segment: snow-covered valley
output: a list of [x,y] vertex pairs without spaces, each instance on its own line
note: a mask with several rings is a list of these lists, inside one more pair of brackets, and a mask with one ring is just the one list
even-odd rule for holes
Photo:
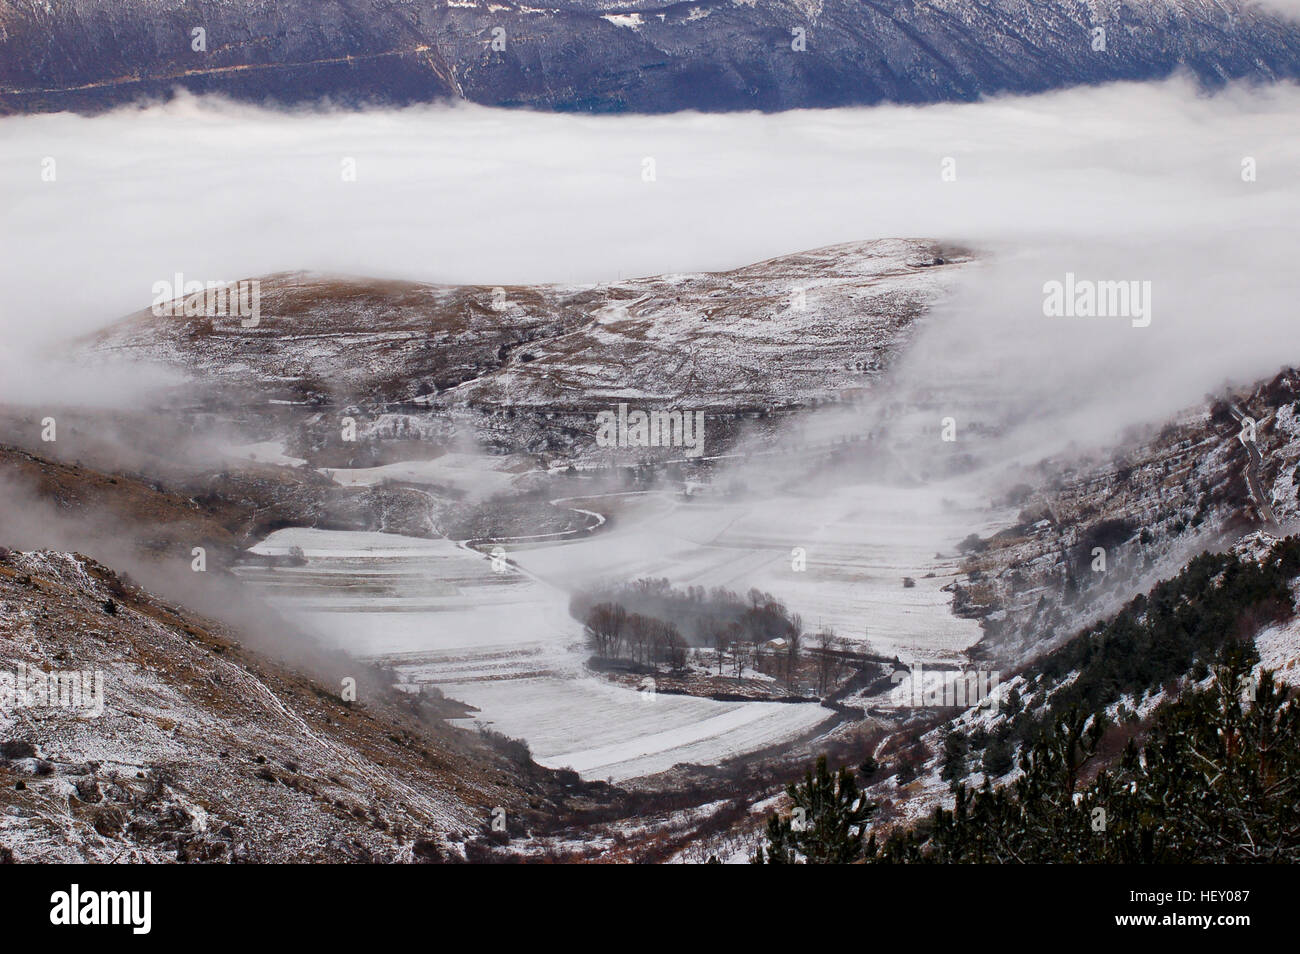
[[[834,720],[834,712],[817,704],[722,701],[621,687],[587,670],[581,623],[569,615],[570,591],[594,581],[666,577],[673,585],[765,589],[783,598],[810,623],[832,628],[845,639],[903,659],[957,664],[979,636],[978,622],[951,614],[951,594],[943,590],[960,572],[952,544],[958,534],[996,525],[986,506],[945,487],[905,488],[858,484],[833,493],[734,503],[683,502],[667,491],[641,494],[633,507],[622,499],[618,527],[568,541],[546,542],[512,550],[507,562],[444,539],[417,539],[390,534],[300,529],[279,530],[252,549],[259,555],[283,555],[300,546],[306,566],[244,567],[240,575],[263,589],[271,601],[334,646],[392,666],[406,682],[432,685],[480,710],[473,720],[527,741],[540,763],[614,781],[661,772],[679,762],[712,764],[789,741]],[[583,507],[600,508],[601,497],[584,498]]]

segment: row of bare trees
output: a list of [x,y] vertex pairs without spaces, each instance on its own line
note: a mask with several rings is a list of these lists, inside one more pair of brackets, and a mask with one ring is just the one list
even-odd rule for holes
[[591,608],[584,623],[588,647],[596,654],[605,659],[628,658],[639,664],[658,668],[663,665],[671,669],[682,669],[686,663],[687,644],[675,626],[657,619],[637,613],[629,613],[623,606],[613,603],[600,603]]
[[[619,603],[605,602],[591,607],[585,621],[585,635],[589,650],[603,659],[628,659],[643,665],[680,669],[685,665],[688,646],[675,625],[644,615],[629,611]],[[779,637],[768,637],[769,627],[748,625],[754,618],[728,623],[715,622],[710,628],[709,647],[714,649],[719,676],[727,670],[738,679],[747,669],[760,668],[773,671],[790,686],[795,684],[805,638],[796,614],[786,627],[781,627]],[[824,689],[837,666],[834,655],[823,655],[820,669],[819,688]],[[815,638],[823,645],[828,637],[823,634]]]
[[[628,659],[645,666],[683,668],[689,646],[714,651],[718,676],[729,674],[740,679],[746,671],[760,670],[783,681],[788,686],[815,685],[819,695],[831,690],[853,668],[846,660],[843,643],[830,630],[806,635],[801,617],[770,594],[755,588],[742,596],[726,589],[692,586],[678,591],[665,579],[641,579],[602,591],[576,594],[571,608],[575,616],[583,621],[589,650],[602,659]],[[816,665],[807,664],[811,655]]]

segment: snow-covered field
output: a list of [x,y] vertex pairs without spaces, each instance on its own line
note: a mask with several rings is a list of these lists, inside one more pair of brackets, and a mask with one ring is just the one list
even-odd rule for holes
[[[523,568],[565,589],[601,579],[624,580],[661,576],[680,586],[726,587],[744,593],[752,586],[772,593],[800,615],[809,632],[828,625],[842,638],[869,642],[874,650],[913,659],[956,661],[980,636],[979,624],[950,614],[951,595],[941,589],[957,575],[953,544],[972,530],[985,532],[999,525],[983,497],[945,485],[906,488],[857,484],[827,493],[735,503],[668,503],[665,495],[648,495],[639,512],[621,512],[618,529],[559,546],[523,550],[511,555]],[[802,549],[807,568],[797,569],[796,548]],[[587,498],[583,506],[599,508],[599,498]],[[904,588],[903,577],[915,579],[915,587]]]
[[[976,623],[951,616],[945,585],[957,571],[951,543],[994,518],[979,499],[942,486],[910,489],[860,485],[825,493],[741,502],[682,502],[670,494],[620,495],[614,531],[516,550],[498,571],[485,556],[449,540],[299,528],[276,531],[253,551],[281,555],[301,546],[309,562],[302,567],[246,568],[241,572],[322,639],[365,658],[385,660],[413,683],[429,683],[481,710],[475,720],[527,741],[539,762],[573,769],[590,778],[624,779],[658,772],[680,762],[711,763],[791,739],[830,719],[830,711],[814,704],[725,702],[618,687],[585,671],[581,626],[568,613],[569,592],[597,581],[665,577],[679,585],[768,590],[803,615],[805,629],[831,625],[840,635],[910,659],[955,660],[980,635]],[[803,549],[807,568],[796,569],[795,548]],[[583,507],[601,508],[601,498],[583,498]],[[916,586],[904,589],[903,576],[915,578]]]
[[728,702],[619,687],[595,678],[562,679],[546,676],[532,679],[440,684],[452,697],[472,700],[500,732],[527,739],[537,761],[554,768],[572,768],[585,777],[617,781],[660,772],[682,762],[713,764],[730,757],[781,743],[830,719],[832,712],[814,703]]
[[[568,616],[566,596],[513,571],[495,572],[489,560],[446,539],[424,539],[377,532],[329,531],[292,527],[272,534],[252,552],[283,555],[294,545],[302,548],[308,560],[307,566],[242,570],[243,575],[268,588],[268,595],[291,608],[319,637],[364,657],[457,657],[461,675],[476,675],[476,669],[465,661],[496,659],[505,654],[529,658],[545,652],[544,666],[552,667],[568,659],[567,645],[582,638],[580,626]],[[500,669],[493,663],[484,668],[489,676]]]
[[615,686],[584,672],[580,625],[569,616],[567,593],[515,571],[494,572],[491,561],[448,540],[426,540],[395,535],[292,528],[275,532],[253,550],[278,556],[299,545],[308,559],[307,566],[242,570],[244,576],[264,587],[269,597],[324,640],[367,658],[387,660],[412,682],[436,684],[449,695],[481,709],[475,720],[528,742],[537,761],[552,767],[570,767],[589,778],[620,780],[661,771],[683,761],[710,763],[789,739],[832,717],[830,711],[814,704],[737,703],[645,692]]

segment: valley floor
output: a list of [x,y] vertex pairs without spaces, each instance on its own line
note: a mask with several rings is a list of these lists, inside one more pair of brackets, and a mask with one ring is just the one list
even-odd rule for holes
[[[409,538],[391,534],[289,529],[275,532],[252,551],[276,556],[300,546],[308,562],[303,567],[243,568],[240,574],[263,588],[272,601],[337,648],[390,665],[412,688],[430,684],[478,709],[472,720],[528,742],[539,763],[617,782],[662,772],[681,762],[708,765],[794,740],[836,722],[836,713],[816,703],[738,702],[650,692],[616,685],[586,669],[581,624],[568,614],[569,592],[597,580],[665,577],[676,585],[769,589],[812,624],[829,626],[860,647],[910,660],[958,663],[980,634],[977,622],[950,613],[951,596],[942,588],[956,578],[958,558],[939,556],[959,533],[994,519],[972,496],[949,487],[900,488],[857,484],[834,493],[748,502],[680,501],[669,493],[645,494],[631,507],[622,496],[617,529],[572,540],[512,550],[498,572],[488,556],[446,540]],[[792,569],[792,551],[798,546],[806,553],[806,569]],[[598,497],[583,499],[583,507],[601,507]],[[903,577],[915,578],[916,586],[904,589]]]

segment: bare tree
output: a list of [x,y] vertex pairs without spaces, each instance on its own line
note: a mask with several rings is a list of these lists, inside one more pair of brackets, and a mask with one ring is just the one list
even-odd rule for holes
[[787,636],[786,653],[787,660],[786,671],[786,677],[787,685],[793,688],[798,664],[802,638],[802,631],[797,628],[792,628]]
[[831,687],[839,682],[840,662],[838,654],[840,646],[833,629],[825,628],[816,635],[814,644],[818,652],[818,689],[819,695],[825,695]]
[[606,658],[616,657],[620,653],[623,634],[627,624],[628,613],[621,605],[610,603],[602,603],[592,607],[586,618],[585,629],[588,646],[599,655]]
[[732,641],[733,665],[735,677],[740,679],[745,667],[747,654],[746,649],[747,644],[741,637],[740,633],[736,633],[735,637]]
[[719,676],[723,674],[724,657],[727,649],[730,643],[730,638],[729,627],[719,624],[714,627],[713,634],[713,641],[718,660]]

